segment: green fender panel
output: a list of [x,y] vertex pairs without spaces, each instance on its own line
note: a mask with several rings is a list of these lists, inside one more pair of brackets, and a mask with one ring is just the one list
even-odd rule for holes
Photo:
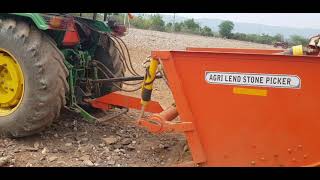
[[46,30],[50,28],[49,27],[47,23],[44,19],[40,14],[41,13],[8,13],[10,14],[18,16],[22,16],[30,18],[35,24],[38,28],[42,30]]
[[[15,16],[21,16],[26,17],[31,19],[40,30],[45,30],[49,29],[49,26],[46,21],[41,14],[42,13],[8,13]],[[110,32],[112,31],[109,26],[105,24],[105,23],[101,21],[97,21],[83,18],[80,19],[87,21],[90,26],[99,30],[100,31],[106,32]],[[6,15],[8,15],[7,13]]]

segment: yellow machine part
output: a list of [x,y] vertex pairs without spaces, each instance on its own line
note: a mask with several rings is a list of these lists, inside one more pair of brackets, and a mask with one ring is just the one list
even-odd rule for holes
[[301,45],[297,45],[299,46],[294,46],[292,47],[292,51],[294,56],[298,56],[303,55],[303,46]]
[[147,75],[142,86],[142,98],[143,96],[141,103],[145,107],[150,100],[151,93],[153,88],[153,82],[156,76],[157,68],[158,70],[159,61],[155,59],[151,59],[150,61],[150,65],[148,69],[147,70]]
[[24,92],[24,77],[21,69],[20,66],[16,60],[11,54],[4,50],[0,49],[0,117],[9,115],[15,111],[17,109],[21,102]]

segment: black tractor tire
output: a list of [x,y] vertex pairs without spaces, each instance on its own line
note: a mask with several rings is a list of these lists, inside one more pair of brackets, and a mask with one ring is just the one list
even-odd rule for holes
[[6,116],[0,116],[0,133],[7,136],[20,137],[28,136],[40,132],[49,126],[60,114],[60,110],[66,104],[65,95],[69,90],[67,81],[68,71],[63,62],[64,56],[56,46],[55,42],[48,37],[45,33],[39,30],[34,26],[22,21],[18,21],[13,19],[0,19],[0,47],[13,55],[20,66],[24,77],[24,94],[21,103],[15,111]]
[[[98,45],[95,51],[95,54],[94,59],[101,62],[102,63],[117,77],[124,77],[125,71],[125,70],[121,57],[119,50],[120,50],[120,46],[117,50],[117,45],[113,42],[109,36],[107,36],[106,40],[104,45]],[[111,83],[101,84],[100,89],[100,95],[105,95],[110,93],[121,89],[117,88],[122,86],[122,82],[115,82],[117,83]],[[100,72],[99,71],[98,76],[100,78],[107,78]],[[113,78],[112,74],[106,71],[106,73],[109,77]],[[114,86],[114,84],[118,85],[118,87],[115,86]]]

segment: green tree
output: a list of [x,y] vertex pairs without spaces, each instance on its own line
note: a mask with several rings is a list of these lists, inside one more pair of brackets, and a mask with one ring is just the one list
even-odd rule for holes
[[183,22],[183,29],[185,32],[198,33],[200,28],[200,25],[194,21],[193,17],[192,19],[188,19]]
[[201,31],[201,35],[206,36],[213,36],[213,32],[212,32],[211,28],[210,28],[207,26],[206,26],[202,28]]
[[174,31],[176,32],[180,32],[182,29],[183,24],[181,23],[174,23]]
[[166,24],[165,27],[165,31],[169,32],[173,31],[173,24],[170,22]]
[[140,15],[140,16],[134,18],[130,21],[132,26],[133,26],[140,29],[149,29],[150,25],[148,21],[144,17]]
[[219,32],[222,37],[231,38],[232,36],[232,31],[234,27],[234,23],[231,21],[223,21],[219,26]]
[[159,14],[155,14],[157,15],[151,15],[149,19],[150,21],[150,29],[160,31],[164,31],[165,29],[165,23],[162,18]]
[[232,36],[233,39],[242,40],[247,41],[247,39],[248,39],[246,34],[244,33],[234,33]]
[[283,35],[278,33],[279,34],[277,34],[274,36],[274,40],[275,42],[284,41],[284,36]]
[[308,43],[308,39],[305,38],[301,36],[297,35],[293,35],[289,37],[291,38],[290,39],[289,41],[291,45],[302,45],[306,46]]

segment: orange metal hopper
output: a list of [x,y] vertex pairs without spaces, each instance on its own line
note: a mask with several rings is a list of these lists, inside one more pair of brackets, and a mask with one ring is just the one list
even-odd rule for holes
[[187,51],[152,51],[152,58],[159,59],[163,64],[168,81],[176,103],[176,109],[183,124],[187,122],[188,127],[178,127],[179,131],[183,131],[186,135],[193,158],[193,162],[202,166],[310,166],[317,165],[320,161],[320,143],[317,139],[320,135],[320,57],[306,56],[290,56],[273,54],[283,50],[228,49],[222,48],[188,48]]

